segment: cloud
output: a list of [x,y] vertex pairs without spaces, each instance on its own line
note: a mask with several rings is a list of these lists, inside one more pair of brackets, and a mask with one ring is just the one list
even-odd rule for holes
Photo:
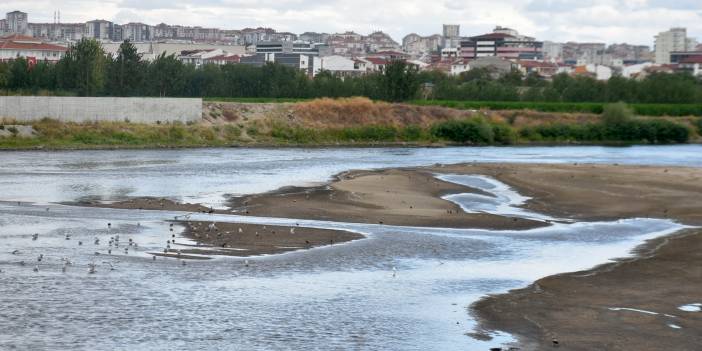
[[22,10],[29,13],[31,22],[51,22],[54,11],[61,10],[63,22],[82,22],[98,18],[102,18],[122,23],[137,21],[153,24],[164,23],[233,29],[262,26],[299,33],[307,31],[332,32],[351,30],[361,33],[368,33],[374,30],[386,31],[399,41],[404,35],[414,32],[423,35],[440,33],[444,23],[460,24],[462,35],[476,35],[489,31],[497,25],[507,26],[542,40],[573,41],[625,42],[652,45],[654,34],[675,26],[687,27],[689,35],[702,38],[702,1],[696,0],[517,0],[330,0],[324,1],[296,0],[108,0],[99,2],[83,0],[5,0],[0,2],[0,11]]

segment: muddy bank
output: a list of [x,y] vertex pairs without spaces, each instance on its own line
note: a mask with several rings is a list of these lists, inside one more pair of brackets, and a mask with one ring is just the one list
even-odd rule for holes
[[437,179],[432,170],[422,169],[388,169],[373,171],[352,171],[341,174],[327,186],[306,188],[284,188],[273,192],[236,198],[230,200],[230,206],[239,214],[266,217],[279,217],[406,226],[458,228],[479,228],[503,230],[514,229],[518,230],[534,228],[549,225],[543,222],[517,218],[512,218],[483,213],[465,213],[457,204],[440,198],[445,195],[480,191],[475,189]]
[[297,226],[279,226],[210,222],[177,222],[186,227],[182,235],[196,242],[196,245],[184,245],[178,242],[175,236],[170,240],[176,240],[171,246],[158,255],[164,256],[185,258],[189,255],[218,255],[243,257],[276,254],[342,243],[365,238],[361,234],[345,231],[310,228]]
[[587,271],[556,275],[539,280],[525,289],[514,290],[506,294],[488,297],[476,303],[472,308],[484,329],[507,331],[520,337],[525,350],[552,348],[553,340],[557,340],[562,350],[699,350],[702,343],[702,313],[682,312],[678,307],[692,303],[702,303],[702,230],[689,230],[672,236],[653,240],[638,249],[636,258],[622,260]]

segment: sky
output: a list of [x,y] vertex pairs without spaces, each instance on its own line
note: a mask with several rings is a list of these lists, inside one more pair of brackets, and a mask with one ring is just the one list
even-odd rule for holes
[[117,23],[140,22],[154,25],[163,22],[170,24],[237,29],[262,26],[297,33],[309,31],[334,33],[351,30],[364,35],[379,29],[387,33],[399,42],[408,33],[427,35],[441,33],[443,23],[461,25],[461,35],[470,36],[489,32],[497,25],[510,27],[540,40],[618,43],[624,42],[652,46],[654,34],[676,26],[687,27],[688,35],[702,41],[702,0],[453,0],[197,0],[32,0],[2,0],[0,4],[0,13],[16,10],[29,12],[29,22],[52,22],[54,11],[61,10],[61,22],[83,22],[95,19],[106,19]]

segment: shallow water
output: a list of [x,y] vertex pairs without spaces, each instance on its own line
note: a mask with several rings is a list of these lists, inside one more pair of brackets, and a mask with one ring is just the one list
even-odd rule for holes
[[[185,267],[177,259],[151,259],[149,252],[161,251],[171,235],[166,221],[179,213],[70,207],[51,203],[87,198],[113,200],[133,196],[157,196],[222,205],[224,194],[267,191],[285,185],[298,185],[327,180],[332,174],[350,169],[479,161],[643,163],[702,166],[702,146],[675,146],[671,147],[602,148],[596,147],[552,148],[349,149],[232,149],[147,151],[31,152],[0,153],[0,282],[0,349],[166,350],[253,349],[485,350],[513,340],[508,334],[497,334],[493,341],[477,341],[465,335],[475,324],[465,308],[483,295],[522,286],[541,277],[561,272],[585,269],[626,254],[643,240],[673,232],[681,226],[665,220],[637,219],[598,223],[558,223],[546,228],[524,231],[501,231],[409,228],[378,225],[196,214],[194,220],[300,225],[353,230],[366,234],[368,239],[301,252],[250,259],[247,267],[242,259],[222,257],[207,261],[189,261]],[[505,211],[514,216],[542,216],[518,211],[518,200],[510,189],[499,188],[504,197],[489,205],[471,198],[454,198],[465,210]],[[121,247],[107,256],[107,241],[119,234]],[[123,253],[129,237],[140,245]],[[88,275],[88,263],[97,263],[97,273]],[[63,258],[74,263],[62,274]],[[94,245],[95,236],[102,244]]]

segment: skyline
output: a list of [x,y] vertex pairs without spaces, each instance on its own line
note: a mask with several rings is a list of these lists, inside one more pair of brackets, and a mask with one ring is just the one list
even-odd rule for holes
[[[350,3],[338,0],[320,4],[305,0],[256,1],[248,0],[204,0],[195,5],[184,1],[165,1],[108,0],[98,4],[84,0],[36,1],[31,3],[9,0],[0,5],[1,13],[17,10],[29,13],[29,22],[53,22],[54,11],[61,10],[61,22],[84,22],[96,19],[104,19],[119,23],[140,22],[155,25],[162,22],[178,25],[240,29],[247,27],[270,27],[277,30],[299,33],[310,31],[331,33],[349,31],[365,34],[378,30],[388,33],[399,43],[406,34],[430,35],[440,33],[442,24],[461,24],[461,35],[468,36],[489,32],[497,25],[506,26],[542,40],[561,42],[574,41],[583,42],[623,43],[653,46],[653,36],[672,27],[687,27],[689,36],[700,39],[702,35],[702,5],[696,1],[678,1],[672,4],[661,0],[610,1],[592,0],[530,1],[525,3],[505,0],[472,0],[466,1],[444,0],[429,4],[411,0],[389,0],[380,4],[367,0],[358,0]],[[393,11],[395,15],[385,15]]]

